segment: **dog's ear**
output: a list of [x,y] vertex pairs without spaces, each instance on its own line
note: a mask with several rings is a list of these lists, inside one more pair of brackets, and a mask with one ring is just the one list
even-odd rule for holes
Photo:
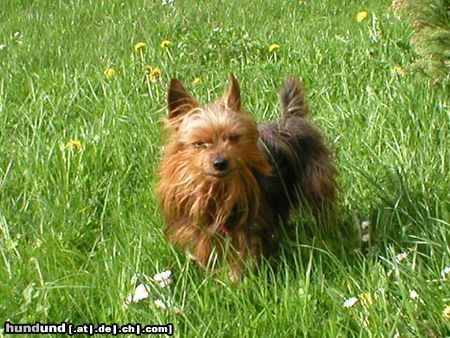
[[224,94],[223,99],[226,108],[238,111],[241,109],[241,97],[239,84],[235,77],[233,73],[230,73],[229,78],[230,83],[227,92]]
[[168,115],[169,119],[171,119],[180,116],[197,107],[198,105],[196,101],[187,91],[183,86],[179,80],[173,78],[170,83],[167,99],[168,103]]

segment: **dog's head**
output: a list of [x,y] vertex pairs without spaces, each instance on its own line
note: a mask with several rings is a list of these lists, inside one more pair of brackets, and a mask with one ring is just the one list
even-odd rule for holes
[[186,90],[178,80],[172,79],[168,92],[168,118],[166,122],[166,128],[169,134],[168,146],[172,162],[176,164],[178,170],[185,170],[191,175],[199,175],[202,179],[223,180],[252,172],[259,172],[268,175],[271,169],[264,156],[257,147],[257,141],[259,136],[256,124],[252,117],[241,108],[241,98],[239,85],[234,76],[230,73],[230,83],[228,89],[223,96],[211,104],[200,106],[197,102]]

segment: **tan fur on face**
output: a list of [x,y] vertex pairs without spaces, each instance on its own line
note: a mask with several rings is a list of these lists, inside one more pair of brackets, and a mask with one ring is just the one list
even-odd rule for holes
[[[168,119],[165,126],[168,133],[168,142],[165,147],[160,174],[161,179],[157,187],[157,191],[167,222],[166,232],[171,242],[193,252],[200,265],[206,265],[212,249],[212,242],[219,241],[225,227],[232,227],[235,234],[232,238],[240,251],[246,251],[248,243],[239,237],[238,232],[247,232],[246,225],[254,223],[260,207],[261,192],[255,174],[270,175],[272,169],[263,153],[256,147],[259,135],[255,122],[247,113],[240,110],[234,110],[227,104],[230,94],[226,94],[223,98],[211,105],[203,108],[193,107],[183,113]],[[229,161],[230,172],[226,177],[220,178],[214,177],[213,160],[219,153]],[[205,146],[197,146],[201,142]]]

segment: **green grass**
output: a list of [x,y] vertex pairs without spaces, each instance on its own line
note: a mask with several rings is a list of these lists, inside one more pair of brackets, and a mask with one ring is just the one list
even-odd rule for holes
[[[310,336],[431,336],[449,336],[450,325],[441,312],[450,302],[450,284],[440,278],[441,269],[449,265],[449,97],[445,87],[435,85],[410,70],[416,56],[410,45],[411,28],[387,9],[391,1],[251,1],[175,1],[173,8],[158,1],[25,1],[2,0],[0,8],[0,61],[0,322],[41,322],[174,324],[176,336]],[[165,115],[165,93],[170,77],[179,77],[202,103],[221,95],[230,70],[240,79],[246,109],[261,121],[278,118],[276,92],[287,72],[299,75],[308,87],[313,122],[321,128],[335,153],[339,174],[341,213],[337,222],[347,238],[324,241],[306,236],[302,217],[295,217],[298,241],[292,241],[280,256],[235,287],[221,281],[222,277],[202,272],[168,244],[162,232],[163,222],[153,191],[162,144],[161,123]],[[167,268],[172,270],[177,282],[164,290],[152,285],[150,299],[124,307],[124,301],[133,289],[132,275],[139,274],[137,283],[150,283],[149,277]],[[374,293],[382,287],[374,304],[358,303],[350,309],[342,307],[345,299],[365,293]],[[150,98],[143,68],[144,64],[162,69],[161,79],[152,85]],[[169,299],[181,312],[159,310],[153,303],[154,299]],[[367,219],[371,222],[369,243],[360,243],[360,224]],[[65,149],[69,139],[80,140],[83,151]],[[354,17],[359,10],[367,10],[369,18],[358,24]],[[104,78],[103,71],[110,66],[118,73],[111,81]],[[158,44],[164,39],[172,40],[169,56]],[[148,43],[142,54],[134,52],[133,45],[140,41]],[[410,299],[410,290],[417,290],[424,303]],[[395,255],[412,249],[406,259],[397,263]],[[275,55],[267,51],[271,43],[282,45]],[[405,76],[391,73],[394,66],[404,67]],[[190,84],[197,76],[203,80],[197,84]]]

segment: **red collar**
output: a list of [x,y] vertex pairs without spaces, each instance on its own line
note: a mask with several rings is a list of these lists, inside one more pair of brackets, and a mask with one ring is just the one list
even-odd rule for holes
[[223,234],[226,234],[230,232],[230,229],[224,224],[223,224],[219,227],[218,231]]

